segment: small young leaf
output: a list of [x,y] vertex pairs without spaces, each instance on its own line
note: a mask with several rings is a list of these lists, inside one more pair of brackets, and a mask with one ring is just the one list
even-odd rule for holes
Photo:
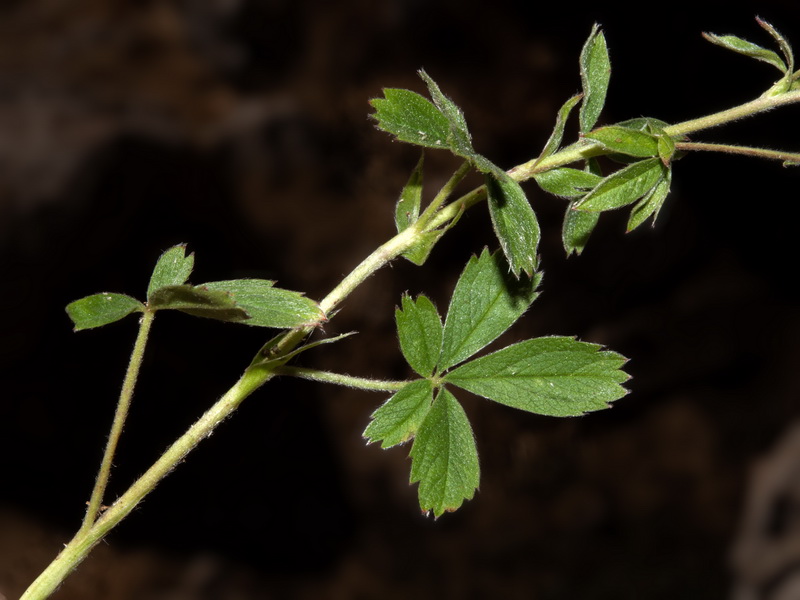
[[189,285],[162,286],[155,290],[149,299],[148,306],[150,310],[176,310],[197,316],[232,322],[240,322],[249,318],[247,312],[236,304],[231,295],[223,291],[210,290]]
[[593,140],[601,144],[603,148],[610,151],[636,157],[652,157],[658,155],[658,142],[655,137],[644,132],[616,125],[596,129],[583,135],[585,138]]
[[218,281],[203,284],[197,288],[227,293],[232,297],[237,307],[244,310],[251,317],[243,322],[248,325],[273,328],[295,328],[318,324],[327,320],[317,303],[299,292],[272,287],[274,282],[268,280],[252,279],[239,279],[241,280]]
[[74,325],[74,331],[78,331],[103,326],[117,321],[134,312],[144,312],[145,308],[143,304],[134,298],[126,295],[113,293],[101,293],[82,298],[67,305],[66,310]]
[[428,377],[432,375],[439,359],[442,345],[442,336],[443,328],[437,309],[426,296],[420,295],[415,301],[405,294],[402,299],[402,308],[396,310],[395,315],[398,334],[402,353],[411,367],[422,377]]
[[611,351],[600,351],[600,346],[583,342],[567,337],[546,337],[528,340],[508,347],[460,366],[446,376],[445,381],[502,404],[539,414],[555,416],[576,416],[591,411],[607,408],[610,403],[624,396],[628,392],[620,385],[630,378],[621,368],[627,359]]
[[539,186],[544,190],[556,196],[568,198],[576,198],[584,195],[601,181],[602,177],[589,172],[567,167],[549,170],[533,176]]
[[521,271],[532,277],[537,265],[537,250],[540,239],[540,228],[535,215],[520,185],[504,172],[486,174],[489,211],[495,233],[506,256],[512,273],[519,278]]
[[583,98],[583,94],[578,94],[567,100],[558,112],[555,126],[538,160],[540,160],[556,152],[560,146],[563,138],[566,122],[574,106]]
[[430,380],[422,379],[410,383],[402,388],[372,414],[372,420],[362,435],[370,443],[381,441],[381,448],[388,448],[404,442],[414,437],[429,411],[433,400],[433,390]]
[[416,166],[402,191],[395,210],[395,221],[398,233],[403,231],[418,220],[421,204],[424,154],[422,154]]
[[528,308],[538,295],[536,291],[542,276],[538,274],[531,278],[523,277],[516,279],[509,276],[507,263],[499,252],[491,254],[485,248],[479,257],[473,256],[467,264],[458,281],[452,296],[444,328],[441,356],[437,371],[441,372],[471,356],[493,341],[509,328]]
[[735,36],[729,35],[720,36],[715,34],[707,33],[702,33],[703,37],[708,41],[714,44],[755,59],[770,64],[776,68],[782,73],[786,73],[787,67],[783,60],[774,52]]
[[185,256],[186,244],[181,244],[173,247],[163,253],[157,262],[153,272],[148,286],[147,295],[149,301],[152,294],[161,287],[182,285],[187,281],[192,271],[194,262],[194,253]]
[[665,167],[669,166],[675,154],[676,150],[675,142],[672,138],[665,134],[660,134],[657,136],[658,148],[658,155]]
[[378,127],[383,130],[394,135],[398,140],[426,147],[437,148],[447,148],[450,129],[450,124],[447,118],[429,100],[418,94],[409,90],[388,88],[383,90],[384,98],[373,99],[370,103],[377,110],[373,116],[378,122]]
[[450,133],[447,138],[451,150],[457,155],[468,158],[475,154],[472,146],[471,139],[463,113],[453,101],[442,93],[438,85],[424,70],[419,70],[419,75],[425,81],[434,104],[448,120]]
[[428,232],[419,235],[417,243],[402,254],[402,256],[417,266],[422,266],[429,256],[433,248],[446,231],[446,229],[441,229]]
[[595,125],[604,105],[610,78],[611,68],[606,42],[604,35],[595,24],[582,50],[580,57],[580,71],[584,96],[579,112],[580,132],[585,133],[591,130]]
[[639,161],[611,174],[602,181],[589,193],[582,199],[576,202],[575,208],[588,211],[604,211],[622,207],[635,202],[648,193],[665,174],[666,169],[659,158],[650,158]]
[[479,484],[480,472],[477,451],[471,427],[462,407],[449,391],[442,389],[419,428],[410,453],[412,460],[410,483],[419,482],[418,495],[421,509],[426,513],[432,511],[437,518],[447,511],[454,511],[462,505],[463,501],[471,499]]
[[634,206],[631,212],[627,226],[627,232],[630,232],[642,224],[649,216],[654,215],[653,224],[654,226],[660,210],[670,190],[671,180],[671,169],[666,172],[665,177],[658,182],[651,191]]
[[580,211],[575,209],[576,202],[571,202],[566,210],[562,230],[562,242],[568,257],[574,252],[580,255],[584,249],[592,232],[596,226],[601,213],[599,212]]

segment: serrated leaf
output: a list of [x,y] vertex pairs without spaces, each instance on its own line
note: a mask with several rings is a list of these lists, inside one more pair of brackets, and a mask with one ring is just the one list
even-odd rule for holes
[[489,211],[494,230],[509,264],[512,273],[517,277],[524,271],[530,278],[537,268],[537,251],[540,238],[540,228],[534,212],[529,203],[520,185],[505,173],[486,174],[486,183]]
[[148,301],[155,291],[161,287],[182,285],[187,281],[192,271],[194,263],[194,253],[185,256],[186,244],[181,244],[173,247],[162,254],[157,262],[153,272],[148,286],[147,295]]
[[373,116],[377,121],[379,128],[394,135],[398,140],[430,148],[447,148],[450,129],[450,123],[437,107],[424,97],[409,90],[388,88],[383,90],[384,98],[373,99],[370,103],[377,110]]
[[559,197],[570,198],[580,197],[584,195],[598,184],[603,178],[590,172],[567,167],[549,170],[533,176],[539,186],[544,190]]
[[419,482],[418,495],[421,509],[426,513],[432,511],[435,517],[441,516],[444,512],[457,510],[464,501],[472,498],[481,478],[476,445],[470,424],[461,406],[449,391],[442,388],[418,430],[410,453],[412,460],[410,483]]
[[585,133],[591,130],[597,121],[604,105],[610,79],[611,67],[605,37],[597,24],[595,24],[582,50],[580,57],[580,72],[583,90],[583,100],[579,112],[580,132]]
[[622,207],[634,203],[648,193],[665,174],[666,169],[659,158],[650,158],[639,161],[611,174],[602,181],[589,193],[582,199],[576,202],[575,208],[587,211],[604,211]]
[[541,160],[557,151],[560,146],[562,141],[566,123],[572,110],[579,101],[583,98],[583,94],[577,94],[566,101],[557,114],[556,123],[552,132],[539,158]]
[[469,158],[475,154],[465,119],[461,110],[453,101],[442,93],[437,83],[423,70],[418,70],[420,77],[425,81],[434,104],[446,118],[449,124],[449,134],[447,138],[448,144],[453,152],[458,155]]
[[590,236],[597,224],[601,213],[599,212],[580,211],[575,209],[576,202],[572,202],[566,209],[565,216],[562,227],[562,242],[568,257],[574,252],[579,255],[583,252]]
[[273,287],[273,281],[257,279],[241,279],[234,280],[211,282],[196,286],[199,288],[227,293],[232,297],[238,307],[244,310],[251,317],[243,322],[248,325],[275,328],[295,328],[318,324],[327,320],[319,305],[299,292]]
[[191,315],[232,322],[240,322],[249,318],[247,312],[236,304],[231,295],[223,291],[210,290],[189,285],[162,286],[155,290],[148,300],[148,308],[152,310],[177,310]]
[[381,448],[388,448],[404,442],[414,437],[429,411],[433,400],[433,390],[430,380],[422,379],[410,383],[402,388],[372,414],[372,420],[362,435],[370,443],[381,441]]
[[493,341],[509,328],[528,308],[538,295],[536,291],[542,276],[538,274],[531,278],[523,277],[515,279],[509,275],[507,263],[499,252],[491,254],[485,248],[479,257],[471,257],[460,277],[452,296],[444,328],[441,355],[438,367],[439,373],[468,358]]
[[401,192],[395,211],[395,221],[398,233],[403,231],[417,221],[420,212],[422,193],[423,170],[424,154],[422,154],[408,181]]
[[66,311],[74,325],[74,332],[103,326],[117,321],[134,312],[144,312],[145,308],[141,302],[130,296],[114,293],[99,293],[74,301],[67,305]]
[[633,207],[627,225],[627,233],[640,226],[649,216],[654,215],[653,224],[654,225],[660,210],[670,190],[671,180],[671,170],[667,170],[666,175],[656,184],[652,190]]
[[601,351],[598,345],[578,341],[568,337],[542,337],[518,343],[460,366],[446,376],[446,382],[502,404],[537,414],[556,416],[576,416],[591,411],[607,408],[610,403],[624,396],[628,392],[620,385],[630,378],[621,368],[627,359],[612,351]]
[[783,60],[774,51],[768,50],[760,46],[733,35],[719,35],[708,33],[702,33],[703,37],[708,41],[714,44],[732,51],[772,65],[782,73],[786,73],[787,67]]
[[405,294],[402,299],[402,308],[395,310],[396,324],[402,353],[411,367],[421,376],[428,377],[432,375],[439,359],[442,343],[443,328],[437,309],[426,296],[420,295],[415,301]]
[[636,157],[652,157],[658,155],[658,140],[653,136],[645,132],[616,125],[602,127],[585,134],[584,137],[598,142],[603,148],[609,151]]

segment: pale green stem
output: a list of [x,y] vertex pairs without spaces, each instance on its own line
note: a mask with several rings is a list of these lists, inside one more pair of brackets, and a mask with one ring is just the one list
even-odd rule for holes
[[137,379],[140,370],[149,333],[155,315],[155,311],[145,310],[140,320],[139,329],[121,390],[115,414],[104,453],[82,526],[79,531],[78,535],[91,528],[102,508],[104,494],[109,480],[114,456],[129,410]]
[[680,142],[676,144],[676,149],[690,151],[706,151],[745,155],[758,158],[772,159],[791,162],[795,163],[800,162],[800,153],[796,153],[780,151],[751,147],[721,144]]
[[283,366],[274,370],[274,375],[281,375],[292,376],[314,381],[328,383],[370,391],[397,391],[408,385],[411,381],[402,381],[380,380],[358,377],[306,368],[290,366]]
[[141,500],[203,439],[209,437],[217,425],[227,417],[257,388],[271,378],[271,374],[264,371],[252,370],[246,372],[236,384],[194,424],[164,452],[162,456],[115,502],[111,505],[89,529],[80,531],[64,548],[53,562],[45,569],[20,598],[20,600],[42,600],[49,597],[61,584],[66,577],[84,560],[94,546],[115,526],[134,509]]
[[466,160],[455,172],[445,185],[440,190],[420,217],[417,222],[418,228],[424,228],[430,221],[439,209],[452,194],[457,186],[472,169],[472,165]]

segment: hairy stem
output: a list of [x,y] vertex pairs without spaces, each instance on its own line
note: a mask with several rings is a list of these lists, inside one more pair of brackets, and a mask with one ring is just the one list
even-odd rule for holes
[[397,391],[408,385],[412,381],[400,381],[380,380],[358,377],[306,368],[289,366],[283,366],[278,368],[274,372],[275,375],[283,375],[292,376],[314,381],[328,383],[360,389],[370,391]]
[[680,142],[676,144],[676,149],[688,151],[705,151],[718,152],[743,155],[759,158],[772,159],[795,163],[800,163],[800,153],[796,153],[780,151],[751,147],[721,144]]
[[140,320],[139,330],[130,359],[128,368],[122,386],[115,414],[101,463],[85,516],[84,520],[78,534],[85,533],[93,524],[102,508],[104,494],[109,480],[115,452],[127,417],[141,365],[150,329],[155,315],[154,311],[146,310]]

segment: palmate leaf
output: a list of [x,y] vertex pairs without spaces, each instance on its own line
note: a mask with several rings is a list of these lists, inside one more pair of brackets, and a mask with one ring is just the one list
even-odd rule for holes
[[67,305],[66,310],[74,325],[74,332],[103,326],[117,321],[134,312],[142,312],[146,309],[143,304],[131,296],[113,293],[101,293],[82,298]]
[[437,148],[447,148],[450,131],[450,124],[448,120],[436,106],[424,97],[409,90],[388,88],[383,90],[384,98],[373,99],[369,102],[376,110],[373,116],[376,120],[379,128],[394,135],[399,140],[426,147]]
[[580,342],[568,337],[545,337],[528,340],[505,348],[462,365],[446,375],[445,382],[459,387],[502,404],[538,414],[556,416],[575,416],[591,411],[607,408],[609,404],[625,395],[627,391],[620,385],[630,378],[621,368],[627,359],[611,351],[601,351],[599,345]]
[[479,257],[471,257],[460,277],[453,293],[444,328],[441,354],[437,370],[441,372],[468,358],[493,341],[509,328],[528,308],[538,295],[536,290],[541,280],[540,273],[531,278],[523,277],[517,280],[509,276],[507,263],[498,252],[491,254],[485,248]]
[[370,443],[381,441],[381,447],[385,449],[402,443],[414,437],[429,411],[433,400],[433,388],[431,383],[427,378],[410,383],[397,392],[385,403],[374,412],[370,423],[362,435]]
[[445,512],[457,510],[464,501],[472,498],[479,484],[480,474],[477,451],[471,427],[462,407],[449,391],[442,388],[416,433],[411,451],[412,463],[410,483],[419,482],[418,496],[421,509],[426,513],[430,511],[438,518]]

